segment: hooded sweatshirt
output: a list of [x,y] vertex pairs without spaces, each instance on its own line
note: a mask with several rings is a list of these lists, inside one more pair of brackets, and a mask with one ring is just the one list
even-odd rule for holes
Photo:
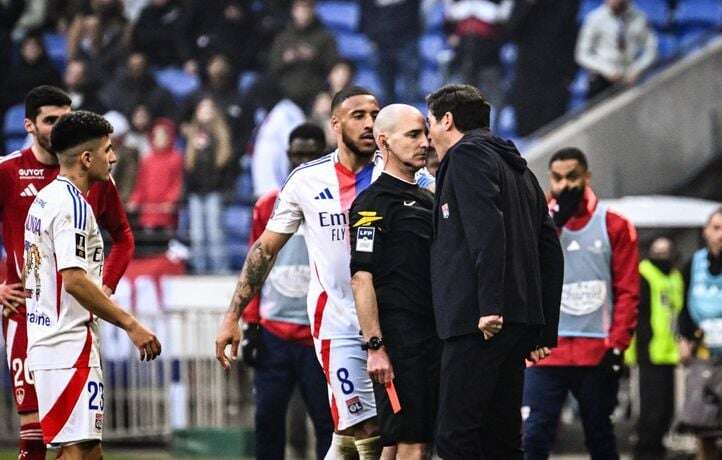
[[[176,208],[181,196],[183,185],[183,157],[174,147],[176,138],[175,125],[169,119],[159,119],[150,131],[151,150],[142,160],[139,167],[135,188],[129,200],[130,204],[139,206],[139,222],[142,228],[175,228],[177,214]],[[164,148],[154,145],[152,134],[157,129],[164,129],[169,139],[168,146]]]
[[505,324],[514,323],[530,326],[539,331],[530,347],[555,344],[556,340],[563,273],[563,257],[555,228],[548,213],[545,197],[536,179],[512,142],[494,136],[487,130],[468,131],[459,142],[450,148],[440,164],[437,174],[431,266],[433,299],[439,336],[443,339],[469,334],[478,334],[479,317],[491,315],[503,315]]

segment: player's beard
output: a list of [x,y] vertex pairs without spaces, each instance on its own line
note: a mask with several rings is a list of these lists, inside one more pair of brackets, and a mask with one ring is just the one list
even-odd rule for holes
[[36,139],[38,144],[46,151],[52,154],[54,154],[53,149],[52,151],[51,145],[50,136],[45,136],[37,134],[36,135]]
[[363,158],[369,158],[373,155],[376,150],[376,146],[375,144],[367,151],[363,150],[351,137],[342,127],[342,142],[355,156]]

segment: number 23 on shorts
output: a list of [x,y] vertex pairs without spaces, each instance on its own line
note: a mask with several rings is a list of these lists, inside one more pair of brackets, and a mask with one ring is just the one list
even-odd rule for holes
[[103,383],[99,382],[92,381],[88,381],[87,386],[87,390],[90,394],[88,409],[91,410],[97,410],[104,411],[104,388]]

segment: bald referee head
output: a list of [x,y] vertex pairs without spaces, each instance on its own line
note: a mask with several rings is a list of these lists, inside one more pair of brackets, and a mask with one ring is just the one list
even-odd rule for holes
[[424,117],[420,111],[412,106],[404,104],[392,104],[381,109],[376,118],[374,125],[374,137],[378,146],[386,160],[386,170],[405,179],[409,177],[413,178],[414,173],[425,166],[429,145]]
[[51,144],[53,151],[57,154],[60,165],[60,174],[70,179],[85,192],[94,182],[109,180],[111,167],[117,160],[110,138],[113,129],[109,122],[100,115],[87,111],[75,111],[62,116],[54,126],[51,133]]

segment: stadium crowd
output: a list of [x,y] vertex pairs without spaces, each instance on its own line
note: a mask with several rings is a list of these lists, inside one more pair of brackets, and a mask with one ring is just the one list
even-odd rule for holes
[[[139,242],[166,243],[185,225],[192,255],[189,260],[195,273],[227,274],[236,266],[228,256],[224,217],[228,202],[247,205],[279,189],[295,163],[293,140],[313,140],[314,151],[346,143],[328,122],[338,105],[333,96],[350,89],[348,99],[372,93],[353,93],[358,63],[344,57],[333,34],[317,16],[313,0],[249,3],[240,1],[110,0],[51,2],[12,0],[3,3],[2,64],[18,69],[3,76],[0,112],[9,112],[33,88],[46,83],[66,88],[74,109],[103,113],[113,127],[113,144],[119,157],[113,172],[119,194],[134,225]],[[555,437],[552,429],[568,390],[578,398],[589,450],[599,449],[599,458],[616,458],[612,427],[597,422],[608,419],[615,406],[622,360],[632,338],[638,308],[637,338],[627,359],[640,365],[643,400],[640,426],[655,426],[656,431],[639,429],[638,458],[657,458],[664,453],[663,439],[674,412],[667,401],[674,392],[670,375],[677,363],[695,364],[689,378],[710,374],[709,366],[693,361],[693,356],[718,359],[721,347],[719,259],[722,248],[722,223],[720,210],[711,215],[704,230],[705,245],[682,271],[675,270],[675,253],[668,240],[656,240],[639,266],[635,231],[626,220],[600,207],[587,182],[587,164],[583,152],[560,150],[550,163],[552,214],[569,264],[576,241],[592,221],[601,225],[587,236],[597,255],[606,251],[606,265],[584,266],[574,272],[594,271],[610,295],[600,310],[599,324],[562,324],[552,359],[525,372],[529,388],[549,390],[542,396],[524,393],[526,458],[546,458]],[[589,97],[635,84],[655,61],[659,43],[643,12],[625,0],[608,0],[588,14],[577,34],[578,1],[557,2],[552,15],[544,2],[459,0],[443,3],[448,45],[455,51],[447,66],[447,80],[475,83],[495,106],[514,105],[519,135],[528,135],[566,112],[578,65],[589,71]],[[420,76],[423,11],[421,3],[409,0],[392,3],[361,1],[360,29],[378,49],[381,100],[417,103],[423,96]],[[700,383],[683,413],[683,425],[700,436],[700,458],[714,458],[718,431],[710,428],[713,416],[699,417],[710,397],[722,398],[718,387]],[[67,44],[62,65],[48,54],[44,33],[62,33]],[[517,43],[516,75],[505,79],[501,49],[510,38]],[[181,94],[169,81],[178,83],[196,78],[199,84]],[[499,332],[493,318],[487,327],[491,336]],[[307,121],[324,128],[322,140]],[[584,283],[585,279],[566,279],[565,284]],[[329,429],[326,419],[315,428]],[[323,193],[311,200],[331,199]],[[597,378],[602,371],[608,384]],[[378,148],[393,153],[387,144]]]
[[[15,70],[1,76],[0,118],[17,106],[30,89],[43,83],[63,87],[72,95],[73,107],[108,114],[116,127],[114,140],[123,154],[114,174],[139,236],[139,249],[161,247],[180,230],[181,239],[191,243],[195,272],[227,273],[243,260],[244,244],[225,242],[224,217],[228,205],[235,206],[234,216],[246,215],[253,200],[281,184],[287,172],[286,141],[291,130],[308,118],[326,129],[329,151],[336,145],[328,127],[331,94],[371,73],[385,101],[402,101],[420,105],[430,77],[424,68],[433,67],[436,80],[475,82],[497,109],[508,105],[515,108],[517,135],[525,136],[567,112],[578,65],[589,70],[591,96],[610,86],[635,83],[655,59],[657,44],[643,12],[625,0],[610,1],[588,14],[579,0],[566,0],[547,9],[546,3],[504,0],[422,2],[414,0],[391,2],[360,1],[356,29],[364,39],[356,42],[336,30],[335,19],[311,0],[269,2],[172,0],[85,0],[69,1],[15,0],[1,3],[3,21],[0,33],[1,64]],[[504,43],[517,44],[516,70],[504,64]],[[0,143],[0,149],[15,150],[23,141],[6,129],[1,136],[16,137]],[[370,44],[377,51],[375,60],[358,54]],[[230,258],[219,255],[226,246],[234,255]],[[580,33],[578,18],[586,14]]]

